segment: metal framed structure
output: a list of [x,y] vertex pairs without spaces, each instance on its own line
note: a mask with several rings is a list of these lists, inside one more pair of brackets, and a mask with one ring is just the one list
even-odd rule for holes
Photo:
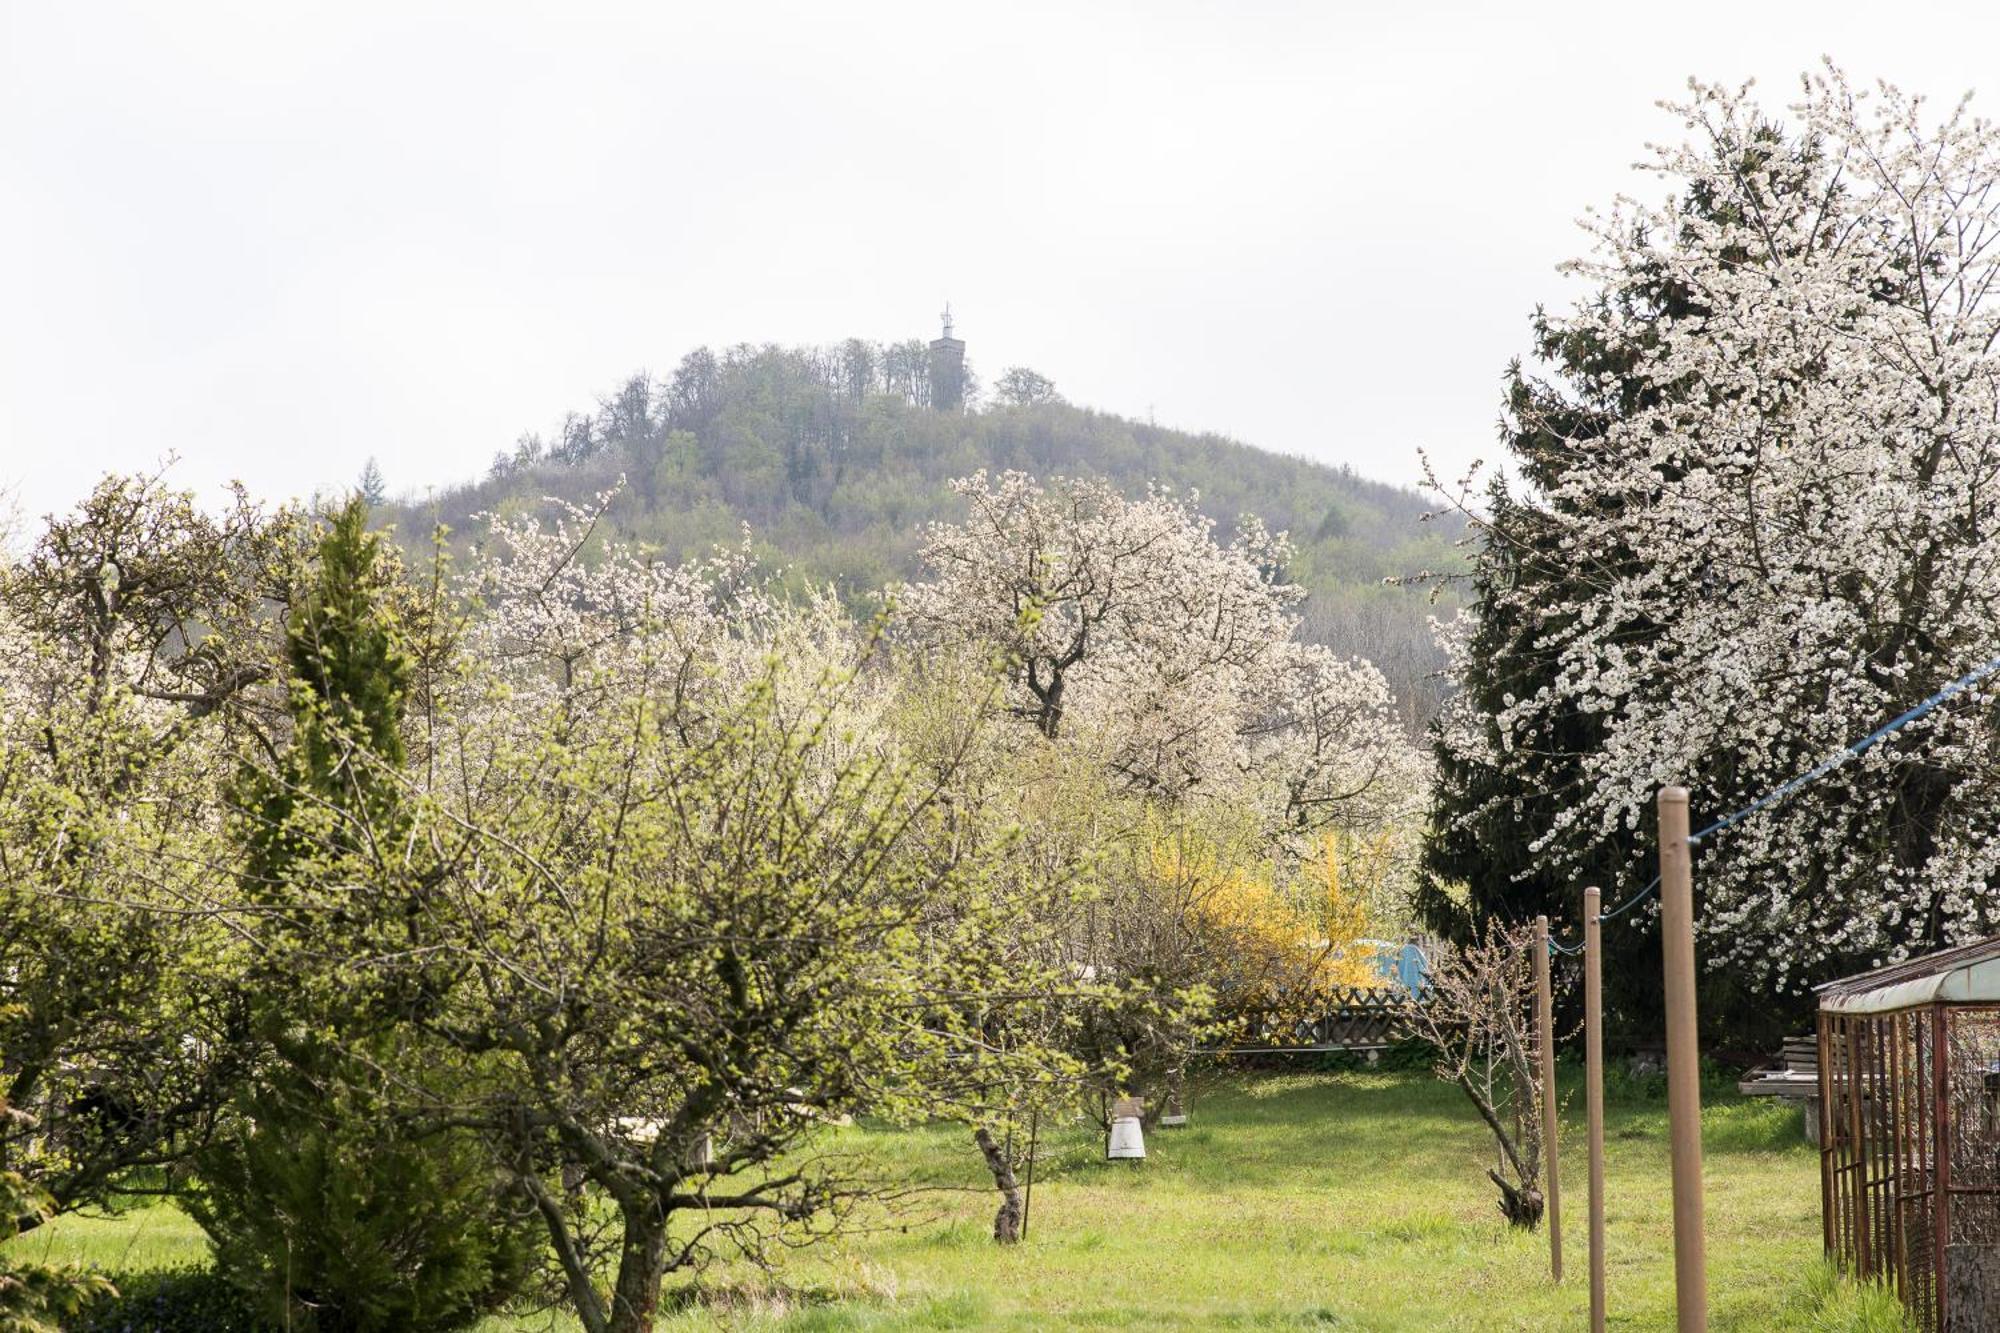
[[1818,989],[1819,1116],[1823,1226],[1825,1250],[1846,1272],[1892,1285],[1918,1328],[1934,1333],[2000,1327],[2000,937],[1824,985]]

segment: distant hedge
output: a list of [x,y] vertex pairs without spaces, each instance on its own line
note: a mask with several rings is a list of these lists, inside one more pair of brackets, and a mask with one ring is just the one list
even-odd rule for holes
[[258,1322],[236,1290],[211,1269],[186,1267],[115,1276],[119,1296],[100,1302],[67,1326],[74,1333],[266,1333],[268,1326]]

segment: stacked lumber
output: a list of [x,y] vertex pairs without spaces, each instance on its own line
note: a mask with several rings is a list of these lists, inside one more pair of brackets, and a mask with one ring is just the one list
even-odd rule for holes
[[1789,1038],[1784,1042],[1777,1067],[1754,1071],[1739,1083],[1739,1091],[1748,1096],[1772,1096],[1791,1099],[1808,1099],[1818,1094],[1818,1063],[1817,1040],[1813,1035]]
[[1811,1035],[1786,1039],[1776,1067],[1754,1071],[1738,1084],[1739,1091],[1748,1096],[1768,1096],[1800,1102],[1804,1131],[1809,1142],[1819,1143],[1819,1084],[1817,1039]]

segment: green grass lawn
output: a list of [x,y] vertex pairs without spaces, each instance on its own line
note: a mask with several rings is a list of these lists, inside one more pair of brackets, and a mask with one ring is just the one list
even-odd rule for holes
[[[669,1328],[845,1329],[1314,1327],[1363,1330],[1583,1328],[1586,1303],[1581,1098],[1571,1097],[1564,1162],[1569,1281],[1548,1281],[1546,1234],[1511,1233],[1499,1219],[1483,1171],[1492,1149],[1458,1091],[1415,1073],[1296,1074],[1233,1076],[1200,1090],[1191,1129],[1156,1131],[1145,1164],[1103,1163],[1096,1134],[1077,1127],[1045,1136],[1027,1243],[1003,1252],[986,1237],[993,1205],[968,1135],[954,1129],[844,1132],[844,1143],[944,1189],[834,1244],[782,1255],[771,1273],[730,1265],[707,1275],[705,1296],[662,1323]],[[1714,1096],[1704,1118],[1712,1328],[1825,1332],[1896,1329],[1893,1303],[1832,1281],[1821,1263],[1816,1155],[1801,1137],[1796,1109]],[[1672,1326],[1672,1276],[1665,1108],[1661,1102],[1614,1103],[1608,1113],[1608,1255],[1612,1327],[1655,1330]],[[66,1219],[19,1241],[21,1251],[130,1271],[204,1258],[203,1237],[176,1209],[156,1206],[113,1219]],[[548,1314],[490,1321],[486,1331],[574,1328]]]

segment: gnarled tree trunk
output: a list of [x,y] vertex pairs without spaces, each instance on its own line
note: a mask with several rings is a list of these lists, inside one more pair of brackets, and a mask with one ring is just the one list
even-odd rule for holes
[[1500,1209],[1512,1226],[1533,1229],[1537,1227],[1543,1215],[1545,1203],[1542,1193],[1533,1185],[1515,1186],[1495,1169],[1489,1168],[1487,1174],[1501,1192]]
[[995,1241],[1002,1244],[1016,1243],[1020,1238],[1023,1215],[1023,1196],[1009,1155],[996,1140],[988,1128],[982,1125],[975,1128],[974,1138],[1002,1196],[1002,1203],[995,1217],[993,1232]]
[[667,1214],[658,1205],[643,1203],[623,1208],[623,1237],[606,1333],[651,1333],[658,1311],[667,1240]]

